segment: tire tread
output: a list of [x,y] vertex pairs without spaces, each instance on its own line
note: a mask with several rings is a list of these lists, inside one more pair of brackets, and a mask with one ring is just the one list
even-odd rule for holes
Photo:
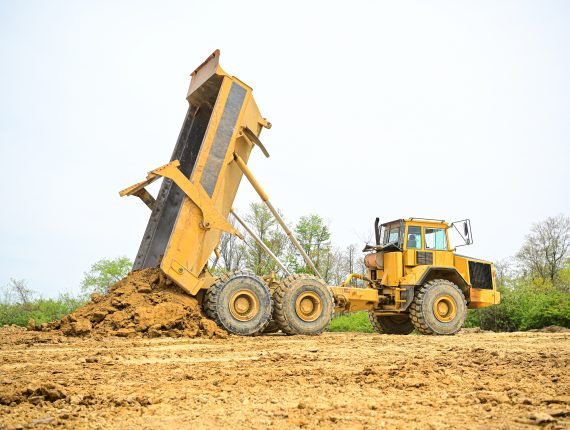
[[[229,280],[237,276],[256,276],[249,271],[238,271],[227,273],[220,276],[215,282],[206,292],[203,304],[203,310],[207,317],[215,322],[219,327],[224,328],[221,322],[216,304],[220,293]],[[271,318],[256,332],[245,336],[254,336],[263,332],[267,327],[271,321]],[[273,299],[270,295],[270,305],[272,308],[270,314],[273,314]]]
[[[302,333],[297,333],[288,321],[284,311],[283,304],[286,290],[290,287],[291,283],[303,279],[316,279],[320,281],[320,279],[314,276],[306,274],[293,274],[283,279],[277,286],[273,295],[274,309],[273,314],[273,318],[279,327],[280,330],[285,333],[290,335],[299,334],[304,334]],[[331,303],[334,303],[332,291],[327,288],[327,290],[330,295]],[[317,332],[309,333],[315,335],[321,334],[325,327]],[[330,316],[331,320],[334,313],[334,306],[332,306]]]
[[421,334],[428,335],[436,335],[436,332],[428,326],[422,311],[425,294],[429,289],[438,284],[446,284],[457,291],[463,299],[465,307],[467,306],[464,294],[455,284],[450,281],[443,279],[435,279],[425,283],[417,289],[412,302],[409,308],[411,318],[416,328]]

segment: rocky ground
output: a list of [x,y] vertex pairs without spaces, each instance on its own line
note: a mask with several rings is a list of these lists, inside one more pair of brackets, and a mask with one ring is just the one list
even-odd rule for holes
[[14,327],[0,328],[0,429],[48,428],[99,429],[147,428],[152,429],[197,428],[341,428],[445,429],[468,428],[481,429],[570,428],[570,336],[569,332],[496,334],[470,332],[451,337],[397,336],[345,333],[308,337],[275,335],[245,338],[231,336],[227,339],[179,337],[175,338],[69,337],[54,331],[27,331]]

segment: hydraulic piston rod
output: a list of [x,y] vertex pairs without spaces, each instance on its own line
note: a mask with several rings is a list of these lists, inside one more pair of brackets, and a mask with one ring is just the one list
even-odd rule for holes
[[266,245],[249,227],[236,213],[233,208],[230,211],[230,212],[236,220],[259,245],[263,249],[268,253],[287,275],[291,275],[291,274],[278,258]]
[[322,279],[321,275],[316,268],[310,258],[306,253],[284,221],[270,202],[268,196],[265,192],[243,160],[238,154],[234,153],[234,160],[247,178],[262,200],[267,206],[283,229],[293,244],[302,256],[307,264],[316,275]]

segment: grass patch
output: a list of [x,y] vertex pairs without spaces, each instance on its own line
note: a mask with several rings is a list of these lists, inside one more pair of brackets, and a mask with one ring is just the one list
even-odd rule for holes
[[374,331],[368,318],[368,312],[364,311],[362,312],[358,312],[335,315],[327,329],[327,331],[334,332],[356,332],[373,333]]

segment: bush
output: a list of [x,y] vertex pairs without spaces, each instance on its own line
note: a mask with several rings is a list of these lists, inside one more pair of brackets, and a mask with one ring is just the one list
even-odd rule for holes
[[512,303],[512,308],[511,310],[512,318],[519,330],[539,329],[546,326],[555,325],[566,327],[570,327],[570,294],[559,291],[550,286],[544,287],[538,287],[526,285],[511,294],[510,299]]
[[71,313],[77,308],[85,303],[86,299],[80,296],[74,296],[68,293],[60,294],[57,299],[48,299],[38,298],[36,292],[28,288],[25,280],[21,280],[11,279],[9,284],[0,289],[0,326],[13,324],[22,326],[26,326],[31,318],[38,324],[49,322],[59,319],[64,315]]
[[69,314],[84,303],[83,300],[74,297],[68,294],[62,294],[56,299],[37,299],[32,302],[27,304],[17,303],[0,303],[0,326],[13,324],[22,326],[26,326],[31,318],[38,324],[50,322],[59,319],[63,316]]
[[554,287],[551,283],[543,281],[530,281],[519,278],[507,280],[507,285],[498,289],[501,293],[501,304],[478,310],[471,310],[466,321],[466,327],[480,327],[485,330],[502,331],[511,331],[537,329],[552,325],[570,327],[570,294],[558,288]]
[[327,330],[333,332],[361,332],[370,333],[374,332],[372,327],[368,318],[368,312],[354,312],[356,313],[340,314],[334,316]]
[[86,302],[92,292],[106,293],[109,286],[126,276],[130,270],[132,263],[127,257],[120,257],[113,259],[103,259],[93,264],[82,282],[83,295],[76,296],[66,293],[59,295],[57,299],[47,299],[39,298],[36,292],[29,288],[25,280],[11,279],[8,284],[0,289],[0,326],[13,324],[22,326],[26,326],[31,318],[38,324],[54,321],[72,312]]

